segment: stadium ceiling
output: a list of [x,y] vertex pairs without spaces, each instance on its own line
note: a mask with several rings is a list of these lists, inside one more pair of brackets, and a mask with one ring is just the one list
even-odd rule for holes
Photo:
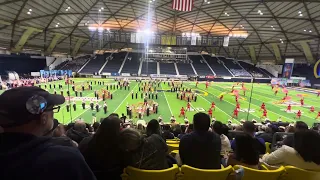
[[[108,28],[112,31],[134,32],[144,27],[148,14],[148,7],[150,3],[155,11],[152,17],[152,23],[153,31],[160,34],[175,34],[180,35],[185,32],[191,32],[214,36],[227,36],[230,32],[245,31],[249,36],[245,39],[230,38],[229,47],[191,47],[189,49],[209,51],[221,55],[243,59],[272,60],[283,57],[295,57],[310,60],[319,58],[320,46],[320,0],[195,0],[193,10],[189,12],[173,11],[172,6],[172,0],[152,0],[152,4],[148,0],[0,0],[0,47],[10,49],[20,50],[29,48],[52,52],[64,52],[71,53],[76,46],[80,47],[79,52],[91,52],[99,47],[101,37],[97,32],[90,31],[88,26],[102,22],[103,26]],[[135,47],[135,44],[109,42],[104,44],[104,48],[125,47]],[[50,45],[56,42],[56,46],[49,50]],[[17,47],[18,43],[23,43],[22,47]]]

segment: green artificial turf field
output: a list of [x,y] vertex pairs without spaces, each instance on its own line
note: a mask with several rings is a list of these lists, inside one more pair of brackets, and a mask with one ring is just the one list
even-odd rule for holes
[[[288,105],[281,103],[281,99],[285,96],[279,87],[279,92],[276,97],[270,85],[254,83],[253,87],[250,110],[249,116],[247,112],[251,93],[251,83],[245,83],[247,90],[245,98],[241,89],[241,84],[229,83],[212,82],[207,90],[205,84],[200,82],[196,88],[196,82],[184,82],[183,87],[192,89],[192,91],[198,93],[197,102],[191,101],[191,105],[192,111],[187,111],[186,115],[191,123],[193,115],[197,112],[207,112],[211,106],[211,102],[215,102],[216,108],[213,115],[216,119],[225,123],[230,119],[234,123],[238,123],[242,119],[254,119],[260,122],[261,120],[262,111],[259,111],[261,104],[264,102],[268,111],[268,118],[273,121],[277,120],[281,116],[283,121],[292,122],[296,121],[294,112],[298,110],[302,110],[302,115],[301,120],[306,122],[310,126],[319,121],[314,119],[320,109],[320,98],[317,98],[315,94],[290,90],[288,95],[291,99],[292,108],[292,112],[284,112]],[[108,113],[104,114],[103,107],[103,102],[101,98],[99,102],[101,107],[98,113],[90,109],[89,100],[86,101],[86,109],[82,110],[82,98],[75,101],[78,109],[74,112],[71,105],[71,113],[66,110],[65,104],[61,106],[60,112],[55,114],[56,119],[65,124],[80,118],[85,120],[86,122],[91,123],[93,118],[94,113],[98,119],[108,116],[108,114],[115,112],[119,114],[126,113],[126,105],[128,104],[137,107],[143,104],[143,100],[140,96],[139,87],[139,83],[132,81],[130,83],[130,90],[118,89],[109,90],[113,95],[113,99],[107,99]],[[177,99],[175,92],[170,92],[170,87],[167,82],[162,84],[156,89],[158,93],[158,99],[152,99],[159,104],[159,110],[158,114],[152,114],[148,117],[145,115],[143,119],[147,121],[158,118],[160,114],[165,122],[169,122],[171,115],[175,116],[178,122],[183,123],[185,118],[179,116],[181,107],[186,107],[188,101]],[[77,89],[81,89],[81,85],[85,84],[89,81],[93,81],[93,90],[85,90],[83,93],[83,98],[94,98],[94,90],[101,91],[106,90],[106,84],[117,84],[113,79],[85,79],[79,78],[74,80]],[[238,119],[231,118],[232,113],[235,108],[235,97],[230,92],[233,85],[240,95],[239,101],[241,108]],[[62,81],[55,82],[55,85],[62,84],[65,97],[68,86]],[[304,96],[305,102],[305,108],[298,105],[302,96]],[[138,92],[138,99],[132,99],[131,91]],[[104,81],[105,85],[99,85],[94,83],[94,81]],[[310,105],[315,107],[314,113],[309,112]],[[220,103],[219,96],[224,92],[224,99]],[[70,96],[75,98],[75,93],[72,91],[70,85]],[[138,121],[137,113],[134,113],[134,122]],[[55,90],[47,88],[51,94]],[[60,92],[56,86],[57,93],[60,94]],[[41,88],[44,88],[43,83]]]

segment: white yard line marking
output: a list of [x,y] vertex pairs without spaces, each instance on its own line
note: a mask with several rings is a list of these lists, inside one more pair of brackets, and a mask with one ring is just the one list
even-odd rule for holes
[[[161,92],[163,92],[167,103],[172,117],[173,114],[170,106],[170,105],[167,99],[166,95],[164,91]],[[162,87],[162,83],[161,86],[162,90],[163,88]]]
[[115,113],[123,103],[129,96],[130,94],[131,96],[131,92],[137,87],[138,83],[133,87],[132,91],[129,91],[129,93],[127,95],[118,106],[114,111]]

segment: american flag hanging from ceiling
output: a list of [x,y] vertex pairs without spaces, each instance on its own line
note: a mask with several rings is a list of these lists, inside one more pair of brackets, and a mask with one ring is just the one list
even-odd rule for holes
[[174,10],[181,11],[192,11],[194,3],[194,0],[173,0],[172,3],[172,7]]

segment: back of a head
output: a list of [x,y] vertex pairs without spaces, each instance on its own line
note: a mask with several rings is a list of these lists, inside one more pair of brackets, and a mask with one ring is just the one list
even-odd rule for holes
[[172,130],[171,129],[170,125],[166,124],[162,126],[163,128],[163,130],[168,131]]
[[223,123],[222,123],[219,121],[215,121],[212,126],[213,131],[219,135],[222,135],[223,133]]
[[185,125],[181,125],[181,133],[185,133],[187,126]]
[[257,140],[248,134],[246,133],[239,133],[235,138],[236,147],[235,150],[235,155],[237,160],[249,165],[257,165],[259,162],[259,152],[257,149]]
[[78,120],[80,121],[76,121],[73,127],[75,128],[73,129],[79,132],[86,132],[86,123],[84,121]]
[[159,134],[160,136],[160,126],[158,121],[154,119],[150,120],[147,126],[146,132],[147,130],[147,136],[149,136],[153,134]]
[[120,132],[120,121],[118,117],[114,116],[108,116],[107,118],[103,119],[103,120],[94,136],[94,138],[98,139],[100,141],[105,141],[106,143],[109,141],[115,141],[117,138]]
[[210,126],[210,118],[208,114],[202,113],[196,113],[193,118],[194,130],[198,132],[207,132]]
[[313,162],[319,165],[320,165],[320,146],[319,141],[320,143],[320,137],[319,133],[311,130],[306,130],[304,131],[299,131],[294,133],[294,140],[293,147],[306,162]]
[[253,135],[254,131],[255,133],[256,128],[253,122],[249,121],[245,121],[243,124],[243,130],[244,132],[249,134],[252,135]]
[[295,124],[295,130],[296,132],[301,131],[308,130],[308,126],[305,122],[301,121],[297,121]]
[[119,141],[120,142],[119,144],[120,148],[124,151],[129,152],[133,151],[137,149],[141,146],[142,142],[142,134],[138,131],[132,128],[129,128],[125,129],[120,132]]

